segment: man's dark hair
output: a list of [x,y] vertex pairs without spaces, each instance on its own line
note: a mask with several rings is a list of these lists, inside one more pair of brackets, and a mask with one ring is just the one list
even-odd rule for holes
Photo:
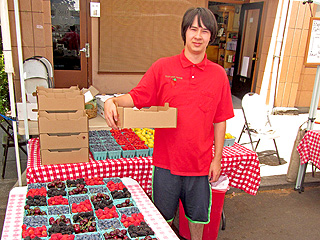
[[201,28],[202,27],[201,22],[202,20],[202,22],[206,28],[210,31],[211,35],[209,43],[210,44],[213,42],[216,36],[217,32],[217,22],[215,17],[212,12],[208,9],[200,7],[196,8],[191,8],[186,11],[183,17],[182,23],[181,26],[181,35],[185,45],[186,41],[186,31],[187,31],[189,27],[191,27],[194,20],[197,15],[198,17],[198,24]]

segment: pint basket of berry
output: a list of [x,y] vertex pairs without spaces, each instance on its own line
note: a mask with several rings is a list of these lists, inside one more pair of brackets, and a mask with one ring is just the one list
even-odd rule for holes
[[123,226],[119,220],[120,219],[113,218],[111,219],[98,219],[98,229],[101,231],[110,229],[119,228],[123,228]]
[[86,233],[90,232],[88,233],[96,232],[97,230],[96,218],[94,216],[93,212],[80,212],[82,213],[74,214],[72,218],[74,231],[77,234]]
[[105,193],[101,193],[99,192],[96,194],[91,195],[90,199],[93,205],[95,210],[102,209],[106,208],[104,207],[111,208],[115,205],[113,205],[113,201],[111,197],[107,194]]
[[51,215],[55,215],[70,214],[70,209],[69,205],[55,205],[51,206],[48,206],[48,214]]
[[127,234],[128,233],[126,229],[117,228],[113,230],[110,230],[106,232],[103,234],[105,239],[107,240],[110,239],[125,239],[129,240],[130,239]]
[[34,207],[32,206],[26,205],[24,206],[25,212],[24,216],[35,216],[48,215],[47,210],[48,210],[46,206],[38,206]]
[[117,209],[129,207],[136,207],[136,205],[133,199],[132,198],[128,198],[126,199],[122,199],[114,200],[114,205],[115,205]]

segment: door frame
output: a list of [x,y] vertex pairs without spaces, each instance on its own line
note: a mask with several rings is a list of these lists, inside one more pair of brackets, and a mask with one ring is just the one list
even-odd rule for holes
[[240,20],[239,31],[237,46],[235,57],[234,74],[232,81],[232,90],[231,88],[232,94],[233,94],[237,96],[237,90],[240,91],[233,86],[235,86],[234,84],[237,77],[238,68],[239,68],[240,58],[242,46],[243,36],[242,36],[244,28],[244,23],[243,25],[245,11],[255,9],[259,9],[259,13],[258,26],[255,41],[254,51],[255,57],[254,55],[255,60],[252,59],[252,68],[250,74],[251,84],[250,91],[255,91],[257,82],[255,71],[256,71],[258,63],[258,58],[256,57],[260,54],[258,53],[259,47],[259,41],[261,29],[261,26],[263,11],[264,2],[257,2],[253,3],[247,3],[242,5],[239,20]]
[[[90,0],[79,0],[80,6],[80,49],[84,48],[86,43],[89,43],[89,51],[90,57],[88,58],[84,55],[86,54],[82,52],[80,56],[81,68],[81,73],[77,70],[54,70],[55,87],[59,88],[63,88],[77,85],[81,88],[85,88],[89,87],[92,83],[92,65],[91,38],[91,34],[92,30],[91,28],[90,5]],[[85,79],[79,82],[79,76],[83,76],[81,75],[85,74]],[[61,79],[68,78],[67,82]],[[58,83],[57,81],[58,78]]]

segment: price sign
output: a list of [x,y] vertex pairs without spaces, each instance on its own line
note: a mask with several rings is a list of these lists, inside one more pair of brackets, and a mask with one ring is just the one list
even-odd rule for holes
[[320,65],[320,18],[311,18],[310,21],[308,36],[307,41],[307,45],[305,57],[305,65],[310,67],[311,66],[315,66]]

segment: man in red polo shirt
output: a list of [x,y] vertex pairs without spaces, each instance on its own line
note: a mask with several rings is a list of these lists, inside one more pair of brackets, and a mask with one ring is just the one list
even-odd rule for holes
[[[136,106],[138,108],[154,106],[162,106],[166,103],[178,109],[177,128],[163,129],[156,129],[153,156],[154,169],[153,174],[153,199],[156,206],[167,221],[171,224],[180,198],[188,219],[192,240],[202,240],[203,225],[209,222],[211,203],[211,192],[210,183],[218,180],[220,174],[222,153],[226,126],[226,120],[234,116],[229,82],[224,69],[220,66],[207,60],[206,51],[208,44],[214,41],[217,30],[217,23],[210,10],[203,8],[196,8],[187,10],[184,16],[181,27],[181,33],[185,46],[180,55],[160,59],[153,64],[143,77],[137,86],[128,93],[119,97],[108,99],[105,103],[105,117],[109,126],[116,129],[118,116],[115,104],[126,107]],[[212,158],[212,149],[214,143],[215,153]]]

